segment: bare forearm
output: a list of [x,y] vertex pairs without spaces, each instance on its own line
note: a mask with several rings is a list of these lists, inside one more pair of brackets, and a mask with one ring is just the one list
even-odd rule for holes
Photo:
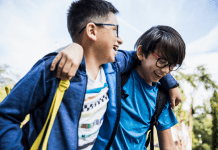
[[160,150],[177,150],[177,147],[176,149],[172,136],[170,127],[169,129],[163,130],[158,130],[158,137]]
[[160,145],[160,150],[176,150],[178,149],[174,146],[168,147],[161,147]]

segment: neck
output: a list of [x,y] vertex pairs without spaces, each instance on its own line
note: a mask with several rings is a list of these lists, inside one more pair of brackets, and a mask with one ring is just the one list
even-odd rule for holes
[[85,60],[86,64],[86,68],[89,73],[89,74],[93,79],[97,79],[95,78],[97,77],[100,67],[102,64],[98,58],[98,54],[96,54],[96,50],[93,42],[86,37],[86,35],[84,35],[81,40],[78,41],[79,44],[83,47]]
[[143,67],[142,69],[141,65],[138,65],[136,68],[136,70],[143,80],[148,83],[148,84],[152,86],[152,82],[150,81],[146,75],[148,74],[144,72],[143,71]]
[[97,76],[101,65],[102,65],[98,60],[92,51],[90,49],[88,50],[84,50],[84,55],[86,63],[86,68],[89,73],[90,76],[94,79],[96,79]]

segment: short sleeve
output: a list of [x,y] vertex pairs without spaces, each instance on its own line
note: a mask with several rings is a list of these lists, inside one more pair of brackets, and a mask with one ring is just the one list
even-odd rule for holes
[[168,99],[166,104],[165,105],[164,109],[163,109],[161,114],[160,115],[158,119],[158,125],[156,126],[157,130],[165,130],[173,126],[178,123],[178,122],[170,106],[169,99]]

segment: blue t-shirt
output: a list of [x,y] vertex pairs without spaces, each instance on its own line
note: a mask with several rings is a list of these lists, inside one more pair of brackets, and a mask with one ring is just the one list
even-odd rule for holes
[[[150,122],[151,118],[155,112],[156,100],[158,89],[157,83],[155,83],[151,86],[143,80],[136,70],[133,70],[127,82],[123,88],[129,96],[125,99],[121,98],[121,105],[122,107],[121,112],[121,116],[119,125],[118,130],[112,145],[110,149],[115,150],[121,149],[130,150],[134,149],[137,150],[144,149],[145,141],[146,143],[147,132],[150,126]],[[168,100],[163,110],[158,119],[159,124],[156,126],[157,130],[164,130],[169,128],[173,126],[178,123],[176,118],[169,104]]]

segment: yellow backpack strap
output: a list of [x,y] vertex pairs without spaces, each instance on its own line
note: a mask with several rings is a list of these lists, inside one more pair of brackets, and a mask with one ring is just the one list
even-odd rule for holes
[[60,106],[61,102],[62,101],[65,90],[69,87],[70,83],[70,81],[68,80],[61,80],[59,84],[59,86],[55,94],[50,110],[46,121],[40,133],[35,141],[32,146],[30,150],[38,150],[44,134],[45,130],[47,126],[48,121],[50,120],[47,130],[42,147],[42,150],[46,150],[47,148],[48,141],[51,130],[56,116],[58,110]]
[[9,94],[11,90],[11,87],[10,89],[7,85],[5,88],[5,90],[7,95],[9,95]]

